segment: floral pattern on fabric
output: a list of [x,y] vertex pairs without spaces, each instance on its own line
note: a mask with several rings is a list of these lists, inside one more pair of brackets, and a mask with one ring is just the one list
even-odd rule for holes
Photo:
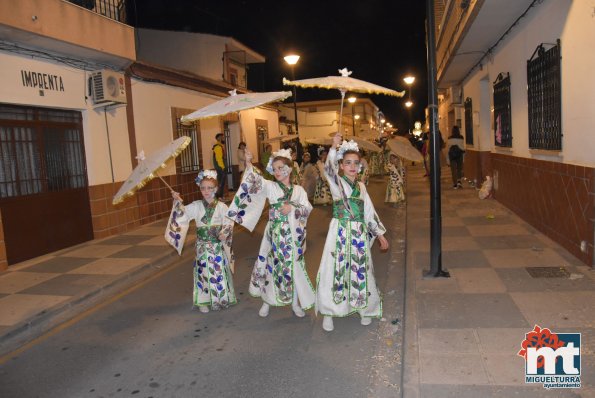
[[390,163],[387,167],[390,176],[387,188],[385,198],[385,202],[390,203],[399,203],[405,201],[404,184],[404,177],[402,171],[405,167],[398,167]]

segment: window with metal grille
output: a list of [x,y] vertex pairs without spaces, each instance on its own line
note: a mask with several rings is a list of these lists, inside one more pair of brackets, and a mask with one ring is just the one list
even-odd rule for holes
[[[562,139],[561,120],[561,97],[560,40],[555,44],[547,44],[543,43],[538,46],[527,63],[528,101],[529,147],[533,149],[556,150],[561,150]],[[545,46],[551,46],[547,51]]]
[[88,185],[87,178],[81,112],[72,111],[0,105],[0,198],[14,197],[83,188]]
[[497,77],[493,84],[493,96],[494,110],[493,114],[494,120],[494,142],[496,146],[505,147],[512,147],[511,108],[510,85],[510,77],[509,73],[500,73]]
[[176,169],[177,173],[185,173],[198,172],[200,168],[200,164],[203,164],[201,139],[200,132],[200,126],[198,122],[194,122],[187,124],[181,123],[181,116],[193,112],[192,110],[188,110],[176,108],[172,108],[172,119],[174,127],[174,140],[182,136],[188,136],[192,140],[190,144],[176,159]]
[[472,99],[469,97],[467,97],[464,103],[464,112],[465,134],[465,141],[467,145],[473,145],[473,116]]

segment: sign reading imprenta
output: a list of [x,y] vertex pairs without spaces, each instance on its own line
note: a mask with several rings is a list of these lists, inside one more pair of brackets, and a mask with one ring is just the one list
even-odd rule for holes
[[30,87],[39,89],[44,90],[51,90],[64,92],[65,90],[62,76],[43,73],[33,71],[21,70],[22,83],[24,87]]

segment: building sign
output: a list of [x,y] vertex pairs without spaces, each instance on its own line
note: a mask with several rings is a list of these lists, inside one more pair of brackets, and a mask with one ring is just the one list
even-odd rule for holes
[[64,84],[62,76],[53,74],[42,73],[38,72],[25,70],[21,70],[21,75],[22,83],[24,87],[29,87],[36,88],[42,90],[51,90],[65,92]]

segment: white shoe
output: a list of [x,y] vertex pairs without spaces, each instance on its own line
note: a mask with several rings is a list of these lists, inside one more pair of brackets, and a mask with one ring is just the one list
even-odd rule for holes
[[360,322],[361,324],[362,325],[367,326],[371,324],[372,320],[372,318],[368,317],[362,317]]
[[330,316],[324,316],[323,320],[322,327],[325,331],[330,332],[334,330],[333,318]]
[[292,306],[292,309],[294,313],[297,317],[301,318],[305,316],[305,312],[304,311],[301,307],[297,306]]
[[263,317],[267,317],[268,316],[270,307],[269,304],[265,303],[263,303],[263,304],[259,311],[259,316]]
[[203,305],[199,306],[199,311],[202,313],[207,313],[209,312],[209,308],[206,306],[201,306]]

